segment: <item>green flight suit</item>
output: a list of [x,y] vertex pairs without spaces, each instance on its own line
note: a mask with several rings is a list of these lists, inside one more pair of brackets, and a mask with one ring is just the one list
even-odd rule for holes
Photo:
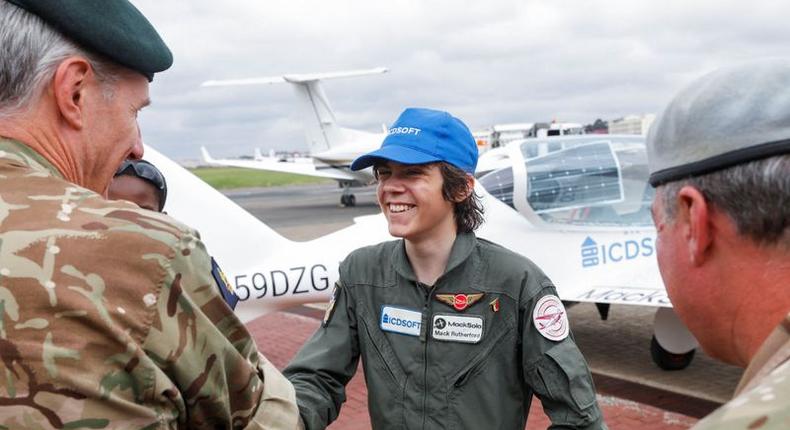
[[293,387],[259,352],[244,326],[225,303],[210,272],[210,259],[196,232],[163,214],[144,210],[128,202],[107,201],[94,192],[67,182],[49,162],[26,146],[14,141],[0,139],[0,429],[232,429],[296,429],[298,417]]
[[344,388],[355,373],[360,355],[363,361],[372,424],[375,429],[524,429],[533,393],[539,397],[553,424],[551,428],[605,429],[588,366],[569,333],[560,341],[549,340],[536,329],[533,315],[535,304],[548,296],[556,296],[556,290],[550,280],[530,261],[493,243],[476,238],[474,234],[460,234],[454,243],[445,273],[430,288],[418,283],[406,255],[403,241],[392,241],[354,251],[340,265],[340,278],[325,322],[299,352],[283,373],[295,386],[301,416],[308,430],[323,429],[336,418],[345,399]]

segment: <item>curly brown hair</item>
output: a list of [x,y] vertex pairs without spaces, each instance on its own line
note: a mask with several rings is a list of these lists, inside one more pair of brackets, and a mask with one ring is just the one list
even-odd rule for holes
[[[473,190],[468,190],[468,174],[463,170],[445,162],[438,162],[443,180],[442,189],[443,198],[447,201],[453,202],[454,216],[458,233],[469,233],[474,231],[484,222],[484,210],[479,196]],[[468,193],[467,197],[460,201],[457,200]]]

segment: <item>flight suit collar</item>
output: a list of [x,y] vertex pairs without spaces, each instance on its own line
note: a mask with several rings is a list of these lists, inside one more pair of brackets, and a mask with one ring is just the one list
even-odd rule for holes
[[[445,271],[443,276],[464,262],[471,255],[476,243],[476,238],[474,233],[459,233],[454,241]],[[393,254],[391,261],[396,272],[401,276],[411,281],[418,281],[406,253],[405,241],[401,240],[395,248]]]
[[736,396],[741,393],[747,391],[757,385],[766,376],[775,369],[790,359],[790,312],[766,339],[760,347],[745,371],[735,391]]
[[63,179],[63,175],[44,157],[26,145],[18,141],[0,136],[0,160],[6,160],[10,159],[21,163],[35,170],[45,171],[54,176]]

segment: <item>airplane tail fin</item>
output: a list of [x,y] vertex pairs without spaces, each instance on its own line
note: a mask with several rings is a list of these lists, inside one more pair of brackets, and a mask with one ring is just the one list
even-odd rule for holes
[[338,126],[332,109],[320,83],[322,80],[355,77],[385,73],[388,69],[380,67],[379,68],[325,73],[301,74],[293,74],[271,77],[219,81],[215,80],[204,82],[202,86],[252,85],[282,83],[286,82],[292,84],[299,101],[300,113],[305,123],[306,138],[311,152],[316,153],[328,150],[344,141],[344,130]]
[[201,152],[202,158],[205,163],[210,164],[214,163],[215,160],[212,158],[205,146],[201,146]]
[[263,156],[261,151],[260,148],[256,147],[254,150],[254,160],[259,160],[263,159]]
[[[200,234],[210,253],[226,258],[219,262],[227,273],[237,273],[237,268],[257,262],[287,245],[290,241],[277,233],[227,197],[187,170],[146,144],[145,151],[145,159],[156,165],[167,179],[168,187],[168,198],[164,209],[174,218],[187,225],[200,227]],[[202,147],[203,157],[211,159],[206,150]],[[255,246],[256,252],[250,252],[250,246]]]

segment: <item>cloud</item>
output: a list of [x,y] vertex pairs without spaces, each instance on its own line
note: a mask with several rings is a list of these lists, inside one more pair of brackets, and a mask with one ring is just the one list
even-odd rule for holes
[[150,90],[154,104],[143,113],[141,121],[145,140],[175,159],[197,158],[201,144],[218,156],[250,155],[255,147],[298,150],[306,148],[295,98],[287,85],[208,88],[198,87],[203,80],[331,71],[386,66],[389,74],[325,82],[324,87],[340,124],[348,127],[380,132],[382,123],[391,123],[405,106],[425,106],[447,109],[466,121],[474,130],[497,123],[557,120],[587,123],[599,118],[610,119],[633,113],[657,112],[682,85],[705,71],[754,58],[790,55],[790,34],[784,21],[790,9],[786,2],[686,1],[637,2],[621,0],[537,1],[497,0],[461,3],[448,0],[408,0],[389,2],[354,0],[327,1],[290,0],[209,2],[205,0],[177,1],[132,0],[160,31],[175,54],[174,68],[157,76]]

